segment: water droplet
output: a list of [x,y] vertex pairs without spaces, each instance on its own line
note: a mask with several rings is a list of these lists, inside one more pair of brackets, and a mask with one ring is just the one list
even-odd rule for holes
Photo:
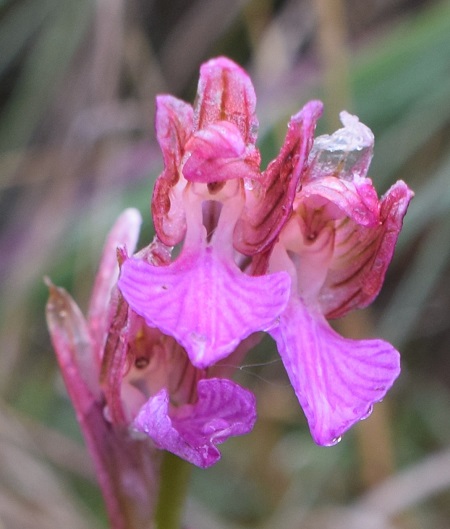
[[342,437],[340,436],[333,438],[329,443],[328,442],[325,446],[329,447],[337,445],[342,439]]
[[361,421],[367,419],[372,413],[373,409],[373,405],[370,405],[367,411],[360,419]]
[[244,186],[246,190],[251,191],[254,189],[254,182],[252,179],[248,178],[244,178]]
[[106,421],[111,422],[112,422],[112,419],[110,410],[109,406],[105,406],[103,409],[103,415]]

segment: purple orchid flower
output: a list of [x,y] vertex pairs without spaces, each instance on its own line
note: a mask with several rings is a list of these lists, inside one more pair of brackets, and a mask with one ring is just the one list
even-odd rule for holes
[[380,201],[371,181],[366,177],[373,150],[373,134],[348,112],[341,115],[345,127],[331,136],[313,138],[316,122],[322,112],[322,103],[312,100],[290,120],[285,141],[278,157],[261,173],[256,142],[255,93],[246,72],[228,59],[217,58],[202,65],[196,108],[170,96],[159,96],[157,104],[156,129],[166,168],[155,184],[152,208],[157,240],[169,246],[183,245],[179,256],[162,268],[138,258],[124,260],[118,287],[133,310],[152,326],[175,338],[184,347],[193,365],[203,370],[229,355],[241,340],[257,331],[267,331],[274,337],[293,386],[306,415],[316,443],[331,445],[352,425],[369,414],[373,403],[381,400],[400,372],[398,351],[382,340],[348,340],[339,336],[327,323],[327,318],[340,317],[352,309],[367,306],[379,293],[412,193],[403,182],[396,183]]
[[374,404],[382,399],[400,372],[399,354],[391,345],[382,340],[352,340],[341,337],[327,323],[326,318],[341,317],[353,309],[368,306],[379,293],[395,246],[409,202],[413,195],[404,182],[398,181],[379,201],[371,180],[365,177],[372,157],[374,139],[371,131],[354,116],[342,111],[341,117],[344,127],[333,134],[316,138],[305,165],[290,219],[283,228],[270,256],[269,267],[270,271],[286,270],[291,274],[292,284],[290,300],[279,321],[279,325],[271,331],[296,394],[308,420],[314,440],[320,445],[332,445],[356,422],[368,416]]
[[[242,435],[251,431],[256,420],[256,402],[252,393],[224,376],[228,374],[225,369],[212,366],[207,369],[198,368],[193,365],[181,344],[155,327],[148,326],[145,320],[130,308],[120,292],[116,291],[113,296],[112,307],[115,312],[105,348],[101,380],[107,404],[106,412],[112,423],[120,425],[131,425],[132,430],[149,437],[158,448],[167,450],[204,469],[217,462],[220,457],[218,446],[231,436]],[[170,254],[165,246],[157,240],[136,254],[136,259],[153,266],[167,268]],[[235,364],[255,341],[249,339],[236,348],[232,356]],[[125,250],[119,250],[119,259],[123,264],[127,262]]]
[[[66,290],[52,285],[49,280],[50,296],[47,306],[47,320],[52,341],[69,395],[72,401],[89,450],[93,459],[112,527],[122,529],[150,527],[158,489],[160,451],[154,448],[164,448],[200,467],[209,467],[221,457],[217,446],[230,437],[247,433],[252,429],[256,419],[256,406],[253,394],[227,378],[227,370],[219,367],[206,370],[194,367],[182,346],[158,329],[148,327],[144,320],[131,310],[116,287],[119,269],[117,258],[125,260],[125,247],[133,251],[137,240],[141,219],[137,210],[128,209],[119,217],[108,236],[93,290],[87,320]],[[139,256],[154,264],[167,265],[167,249],[161,244],[155,243],[140,251]],[[254,342],[252,338],[241,344],[232,355],[236,364]]]
[[[326,321],[370,304],[380,291],[412,193],[403,181],[397,182],[380,200],[367,174],[374,144],[372,132],[352,115],[342,112],[343,130],[314,139],[314,129],[323,109],[320,101],[311,101],[290,120],[285,141],[276,159],[262,172],[256,141],[255,93],[248,75],[230,59],[216,58],[202,65],[195,108],[167,94],[157,98],[156,130],[165,166],[155,185],[151,207],[157,236],[149,246],[132,256],[139,231],[140,215],[129,209],[116,221],[106,244],[86,321],[68,294],[52,285],[47,311],[48,324],[65,381],[97,469],[110,515],[118,529],[132,516],[137,528],[154,506],[151,500],[145,507],[123,508],[147,494],[154,498],[158,471],[157,448],[165,449],[198,466],[207,468],[221,457],[217,446],[231,436],[249,433],[256,418],[254,395],[229,379],[232,369],[220,364],[227,356],[227,364],[236,366],[264,330],[273,336],[316,443],[330,446],[356,422],[367,416],[376,402],[382,399],[399,374],[399,353],[383,340],[349,340],[338,335]],[[137,490],[130,494],[126,484],[130,475]]]
[[[172,262],[164,266],[155,266],[138,257],[125,260],[122,266],[119,288],[132,309],[144,318],[147,324],[173,337],[185,348],[192,363],[200,369],[213,365],[234,351],[241,341],[256,332],[270,329],[286,306],[290,289],[290,276],[284,272],[254,276],[243,272],[243,252],[238,252],[247,244],[246,231],[242,223],[254,209],[246,199],[246,186],[253,181],[263,182],[259,171],[260,155],[255,145],[257,122],[254,111],[256,100],[252,84],[244,71],[228,59],[220,58],[205,63],[201,69],[196,109],[172,96],[160,96],[157,100],[156,132],[164,156],[165,170],[156,182],[152,204],[153,219],[158,239],[169,247],[182,243],[181,254]],[[274,190],[281,189],[277,183]]]

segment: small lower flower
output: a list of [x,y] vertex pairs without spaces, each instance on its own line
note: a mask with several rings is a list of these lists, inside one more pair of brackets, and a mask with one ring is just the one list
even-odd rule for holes
[[122,298],[117,305],[117,315],[108,337],[102,371],[102,385],[107,404],[107,414],[112,423],[129,426],[132,435],[138,432],[150,438],[158,448],[167,450],[200,467],[205,468],[217,462],[221,456],[217,446],[233,436],[246,434],[252,430],[256,419],[256,405],[254,395],[231,380],[214,376],[214,368],[200,369],[192,365],[184,348],[172,337],[164,334],[158,329],[149,327],[144,320],[128,307]]

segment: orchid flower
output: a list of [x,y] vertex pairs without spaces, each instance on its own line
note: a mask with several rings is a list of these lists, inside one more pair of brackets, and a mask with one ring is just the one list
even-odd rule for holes
[[[252,84],[244,71],[228,59],[220,58],[205,63],[201,68],[196,109],[172,96],[161,96],[157,99],[156,132],[163,153],[165,168],[155,185],[152,203],[152,212],[158,240],[169,246],[182,244],[181,254],[167,266],[155,266],[138,257],[128,259],[123,263],[118,285],[128,305],[150,325],[171,336],[185,348],[191,362],[200,369],[213,365],[234,351],[242,341],[253,333],[270,329],[286,306],[289,297],[290,279],[286,272],[253,276],[242,271],[242,248],[247,242],[240,234],[244,229],[235,230],[249,214],[245,188],[253,181],[262,182],[259,169],[260,155],[255,145],[257,122],[254,111],[256,100]],[[267,199],[263,206],[269,207]]]
[[270,256],[269,271],[289,271],[292,281],[290,300],[276,327],[271,330],[293,387],[308,420],[314,440],[320,445],[332,445],[356,422],[368,416],[374,403],[382,399],[400,372],[399,353],[389,344],[382,340],[352,340],[340,337],[325,320],[343,316],[353,309],[365,307],[376,297],[382,285],[412,193],[403,181],[398,181],[379,201],[371,180],[366,177],[372,156],[374,140],[372,132],[354,116],[342,111],[341,118],[344,127],[333,134],[316,138],[305,165],[290,219],[283,228]]
[[195,107],[167,94],[157,97],[156,131],[165,166],[156,182],[151,203],[156,234],[152,243],[133,255],[141,221],[139,213],[131,208],[121,215],[109,235],[95,283],[87,320],[67,293],[52,285],[47,311],[48,324],[65,382],[94,460],[114,529],[143,527],[151,517],[158,481],[159,461],[157,448],[166,450],[200,467],[209,467],[221,457],[217,446],[232,436],[249,433],[256,419],[254,394],[229,379],[232,370],[264,331],[273,336],[294,390],[306,416],[314,440],[320,445],[332,445],[355,423],[370,414],[373,404],[382,399],[400,372],[399,353],[382,339],[348,340],[333,330],[327,320],[369,305],[380,291],[412,193],[403,181],[397,182],[380,200],[367,174],[375,143],[372,132],[354,116],[342,111],[342,130],[314,139],[314,129],[323,109],[320,101],[311,101],[290,119],[285,140],[278,156],[261,172],[256,139],[255,92],[247,73],[229,59],[219,57],[202,65]]
[[[256,404],[253,394],[222,375],[225,371],[219,368],[199,369],[192,364],[184,348],[173,337],[163,334],[160,329],[148,326],[145,320],[130,308],[120,293],[115,291],[112,304],[115,312],[106,343],[101,379],[107,403],[107,413],[112,423],[120,425],[131,425],[132,430],[150,438],[158,448],[165,449],[198,466],[204,468],[216,463],[221,456],[217,446],[230,437],[247,433],[252,429],[256,419]],[[168,267],[169,252],[163,245],[156,241],[136,254],[136,258],[152,266]],[[246,351],[246,341],[233,354],[236,362]],[[119,261],[126,261],[126,253],[123,248],[119,252]]]
[[181,254],[165,266],[153,266],[139,257],[124,260],[118,286],[131,308],[152,327],[157,327],[184,346],[193,365],[203,370],[229,355],[244,338],[257,331],[266,331],[273,335],[293,386],[309,422],[315,442],[332,445],[352,424],[368,415],[374,402],[381,400],[399,373],[399,356],[395,348],[381,340],[352,341],[340,337],[325,321],[369,304],[380,290],[412,193],[403,182],[396,183],[380,201],[367,173],[372,156],[374,139],[370,130],[347,112],[342,113],[344,128],[330,136],[312,137],[323,107],[319,101],[311,101],[289,121],[287,136],[278,156],[260,173],[256,141],[255,94],[246,72],[226,58],[217,58],[201,66],[196,108],[170,96],[160,96],[157,102],[156,130],[166,167],[156,183],[151,205],[158,241],[170,246],[182,244]]

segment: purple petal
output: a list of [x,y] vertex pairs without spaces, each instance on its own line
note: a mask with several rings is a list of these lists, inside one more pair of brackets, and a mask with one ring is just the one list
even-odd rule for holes
[[163,389],[149,399],[141,409],[134,422],[134,427],[149,436],[159,448],[165,449],[198,466],[204,468],[211,466],[220,459],[220,453],[216,446],[226,441],[229,437],[246,434],[252,430],[256,419],[256,404],[254,395],[230,380],[213,378],[199,380],[197,387],[198,399],[196,403],[182,406],[171,411],[167,390]]
[[270,331],[277,343],[279,351],[296,394],[307,418],[314,441],[321,445],[332,445],[354,424],[370,414],[373,404],[381,400],[400,373],[399,353],[389,344],[381,340],[352,340],[341,337],[330,327],[322,316],[311,313],[299,298],[292,298],[286,310],[280,318],[280,326]]
[[186,228],[183,206],[181,202],[180,175],[181,160],[184,154],[185,145],[193,130],[193,110],[190,105],[172,96],[166,95],[157,97],[156,128],[158,140],[163,153],[164,161],[164,171],[158,178],[155,184],[152,201],[152,214],[156,232],[161,241],[171,247],[181,241],[184,236]]
[[382,286],[387,268],[392,258],[395,247],[409,203],[413,195],[404,182],[400,181],[393,185],[380,202],[380,210],[379,221],[375,227],[369,227],[361,226],[350,220],[346,219],[336,222],[335,237],[335,247],[325,283],[320,292],[319,296],[322,312],[329,318],[342,317],[352,309],[365,307],[371,303],[378,294]]
[[158,328],[164,333],[172,336],[185,348],[192,363],[197,367],[203,368],[212,365],[232,352],[242,340],[254,332],[269,329],[286,305],[289,296],[290,278],[285,272],[255,277],[246,275],[230,260],[220,255],[212,246],[201,246],[197,252],[184,251],[180,257],[169,266],[154,267],[139,259],[129,259],[123,264],[118,285],[130,307],[145,319],[149,326]]
[[257,178],[259,174],[259,157],[255,160],[246,160],[247,155],[246,146],[239,130],[232,122],[220,121],[200,130],[194,134],[186,144],[186,149],[188,156],[183,168],[183,174],[188,181],[208,183],[224,181],[234,178]]
[[311,101],[297,114],[291,118],[284,144],[278,157],[267,167],[262,176],[261,184],[257,182],[252,183],[253,189],[247,190],[247,199],[244,211],[236,226],[234,236],[234,244],[237,250],[247,255],[253,255],[261,252],[273,242],[292,211],[292,203],[311,147],[316,122],[322,111],[322,103],[318,101]]
[[221,121],[228,121],[236,126],[245,144],[255,145],[258,122],[255,115],[256,97],[252,83],[246,72],[234,62],[224,57],[219,57],[202,64],[200,71],[200,78],[198,88],[197,104],[195,108],[195,126],[196,130],[205,128],[209,125]]

